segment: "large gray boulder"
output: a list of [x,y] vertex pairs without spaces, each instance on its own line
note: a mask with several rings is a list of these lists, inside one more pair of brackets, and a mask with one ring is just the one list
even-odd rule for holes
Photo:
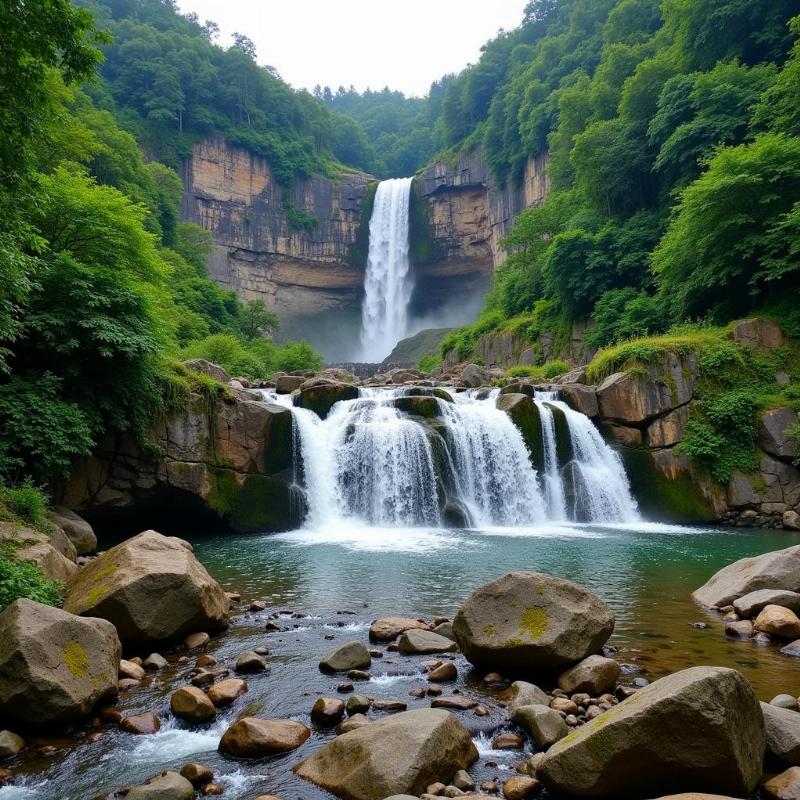
[[558,687],[568,694],[585,692],[593,696],[598,696],[612,689],[620,674],[621,669],[619,663],[615,660],[598,655],[591,655],[558,677]]
[[50,517],[54,524],[61,528],[74,546],[78,555],[84,555],[94,552],[97,548],[97,539],[92,527],[88,522],[73,511],[63,506],[55,506],[50,513]]
[[121,645],[113,625],[102,619],[84,618],[26,599],[17,599],[0,616],[0,718],[36,724],[76,721],[87,715],[97,703],[116,694]]
[[199,373],[203,374],[223,384],[227,385],[231,377],[224,368],[218,365],[201,358],[197,358],[184,361],[184,365],[190,370]]
[[189,544],[177,538],[164,536],[154,531],[147,531],[124,542],[90,561],[71,584],[64,606],[65,610],[78,615],[100,617],[113,623],[124,643],[144,643],[168,640],[194,632],[221,629],[228,624],[229,601],[226,594],[195,557]]
[[735,670],[717,667],[695,667],[667,676],[638,691],[635,695],[564,738],[547,752],[536,774],[551,793],[579,797],[613,797],[648,798],[671,792],[692,791],[748,796],[753,792],[761,776],[765,744],[764,724],[756,696],[746,679]]
[[795,546],[753,557],[744,558],[725,567],[716,573],[701,587],[693,593],[693,597],[699,604],[709,607],[722,607],[751,592],[763,589],[780,589],[800,593],[800,544]]
[[490,384],[490,376],[486,369],[475,364],[468,364],[463,370],[461,374],[461,381],[469,387],[476,388]]
[[432,782],[448,783],[458,769],[465,769],[479,756],[469,734],[452,713],[437,709],[422,709],[400,713],[340,735],[293,769],[299,776],[338,796],[350,800],[374,800],[398,794],[421,795]]
[[765,452],[780,459],[795,459],[799,454],[792,438],[788,433],[789,429],[798,423],[798,413],[790,407],[782,407],[764,412],[759,421],[757,440],[758,447]]
[[512,572],[477,589],[463,604],[454,619],[453,630],[460,649],[472,664],[497,670],[547,670],[571,665],[600,650],[614,629],[614,614],[607,605],[589,590],[570,581],[535,572]]
[[800,713],[761,702],[761,708],[765,725],[767,751],[787,766],[800,766]]
[[406,654],[432,654],[456,651],[457,647],[455,642],[434,632],[413,628],[403,633],[398,644],[399,652]]
[[320,670],[327,673],[346,672],[355,669],[368,669],[371,664],[371,655],[363,643],[356,641],[350,641],[337,646],[321,659],[319,666]]
[[515,709],[511,716],[511,720],[529,734],[540,750],[548,748],[568,735],[569,729],[561,715],[554,709],[544,705],[523,705]]
[[751,592],[737,599],[733,603],[734,609],[741,618],[748,619],[756,617],[762,609],[769,605],[775,605],[790,609],[796,613],[800,612],[800,593],[784,590],[761,589]]
[[342,383],[321,378],[316,378],[305,382],[300,388],[295,404],[300,407],[314,411],[320,418],[325,418],[336,403],[345,400],[352,400],[358,398],[359,392],[357,387],[348,383]]

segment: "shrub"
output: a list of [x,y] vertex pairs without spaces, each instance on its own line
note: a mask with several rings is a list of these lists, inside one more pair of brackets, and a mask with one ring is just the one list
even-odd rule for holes
[[23,597],[46,605],[57,606],[61,604],[64,590],[63,583],[47,580],[35,562],[28,560],[14,560],[9,547],[0,548],[0,612],[17,599]]
[[42,490],[33,485],[29,478],[23,483],[15,488],[0,485],[0,515],[3,507],[12,515],[35,528],[42,529],[47,525],[47,513],[48,501]]
[[418,364],[418,369],[425,372],[429,372],[441,366],[442,362],[442,358],[434,354],[428,354],[420,357]]
[[518,378],[525,377],[537,380],[548,380],[561,375],[569,371],[570,367],[567,363],[561,360],[554,360],[538,366],[528,365],[517,365],[510,368],[506,371],[507,377]]

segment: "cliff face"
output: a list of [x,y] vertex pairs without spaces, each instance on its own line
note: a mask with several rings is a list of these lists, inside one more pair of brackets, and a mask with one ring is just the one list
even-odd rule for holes
[[[319,176],[297,180],[289,191],[276,181],[267,160],[217,138],[196,143],[192,156],[184,165],[183,218],[214,232],[214,247],[209,273],[215,281],[244,299],[261,299],[278,314],[290,330],[305,318],[323,311],[351,311],[360,301],[366,250],[364,219],[368,222],[374,178],[362,172],[345,173],[336,181]],[[289,207],[311,214],[318,221],[311,230],[296,230],[290,223]]]

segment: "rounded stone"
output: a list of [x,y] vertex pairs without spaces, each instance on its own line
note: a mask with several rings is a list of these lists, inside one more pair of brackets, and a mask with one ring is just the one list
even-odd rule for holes
[[218,707],[230,705],[239,697],[248,691],[247,683],[243,680],[239,679],[228,679],[212,685],[208,690],[208,697],[214,706]]
[[239,720],[229,727],[223,735],[219,745],[220,752],[239,758],[256,758],[272,754],[287,752],[295,749],[304,743],[310,735],[310,729],[298,722],[291,720],[246,717]]
[[173,714],[178,718],[193,722],[206,722],[216,717],[216,708],[207,695],[198,688],[191,686],[178,688],[172,695],[170,701],[170,707]]

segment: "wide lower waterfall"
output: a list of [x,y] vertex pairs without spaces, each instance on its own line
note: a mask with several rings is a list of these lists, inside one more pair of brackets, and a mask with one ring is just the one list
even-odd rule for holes
[[409,201],[412,178],[399,178],[382,181],[377,187],[369,229],[369,248],[365,279],[361,334],[362,360],[369,362],[381,362],[408,332],[408,310],[412,289],[409,260]]
[[[531,453],[509,415],[496,407],[499,390],[469,390],[452,394],[452,401],[433,388],[361,389],[358,399],[337,402],[324,420],[311,410],[293,406],[292,396],[263,391],[264,399],[293,409],[297,469],[295,479],[306,500],[306,525],[316,528],[348,521],[375,526],[429,527],[456,526],[476,528],[533,526],[552,520],[602,523],[635,521],[640,517],[620,458],[604,441],[590,419],[558,400],[555,393],[538,393],[534,399],[541,425],[542,453]],[[426,402],[426,413],[415,413],[415,403]]]

